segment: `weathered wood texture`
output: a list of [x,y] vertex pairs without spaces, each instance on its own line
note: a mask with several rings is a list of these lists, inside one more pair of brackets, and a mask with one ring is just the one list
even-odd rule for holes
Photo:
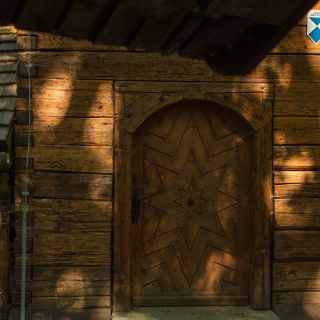
[[[37,32],[37,48],[33,51],[32,110],[33,115],[32,140],[31,205],[28,260],[29,270],[28,288],[32,293],[29,306],[35,310],[61,307],[67,311],[85,308],[100,308],[109,312],[110,286],[112,209],[128,212],[131,199],[113,199],[113,173],[122,184],[114,187],[118,189],[131,182],[125,171],[114,173],[114,163],[130,165],[126,152],[123,131],[125,120],[137,127],[139,120],[134,116],[144,117],[146,112],[152,113],[155,103],[168,103],[184,98],[191,99],[198,94],[200,86],[210,88],[205,90],[202,99],[219,98],[222,104],[233,100],[237,93],[243,93],[239,106],[261,99],[274,104],[273,164],[274,168],[274,210],[273,303],[293,303],[316,302],[320,294],[318,271],[320,267],[320,186],[320,107],[320,64],[319,47],[313,46],[305,36],[305,18],[248,76],[224,77],[214,72],[202,61],[130,50],[119,47],[98,46],[90,43]],[[23,167],[27,132],[25,113],[27,109],[26,52],[22,50],[19,54],[19,75],[17,108],[16,143],[17,164],[16,191],[17,225],[19,225],[19,212],[21,205],[21,191],[24,184]],[[15,72],[16,52],[0,55],[0,70]],[[114,260],[119,268],[113,271],[121,286],[126,287],[131,279],[122,278],[124,262],[120,256],[115,255]],[[17,86],[9,79],[3,79],[5,83],[0,85],[0,96],[13,97]],[[119,232],[128,232],[124,217],[115,228],[115,241],[127,241],[119,238]],[[123,100],[133,97],[130,115],[123,110]],[[157,101],[146,104],[146,96],[140,92],[157,93]],[[5,102],[0,101],[0,109],[14,111],[9,99]],[[18,273],[21,259],[17,252],[16,269]],[[250,120],[250,114],[244,107],[243,112]],[[84,24],[83,28],[90,32],[90,26]],[[123,289],[114,288],[115,294]],[[262,108],[261,115],[268,110]],[[62,281],[67,281],[64,289]],[[19,35],[27,34],[20,30]]]
[[[34,71],[32,81],[32,116],[30,162],[31,169],[29,179],[31,196],[29,201],[30,209],[28,223],[28,241],[27,250],[28,276],[27,289],[29,293],[28,308],[46,315],[67,315],[71,317],[79,316],[92,319],[96,316],[105,319],[110,317],[110,290],[112,203],[113,145],[113,112],[112,81],[91,79],[74,81],[63,75],[59,81],[51,71],[40,79]],[[26,180],[24,173],[25,159],[27,155],[28,115],[28,80],[21,79],[18,84],[18,94],[15,131],[16,161],[15,191],[16,197],[16,233],[15,248],[16,256],[15,275],[19,279],[21,256],[21,196]],[[16,281],[16,287],[11,296],[12,303],[18,307],[20,281]],[[19,31],[18,42],[24,44],[25,33]],[[26,71],[25,65],[20,62],[19,73]],[[89,312],[90,309],[101,309],[101,312]],[[42,70],[35,64],[35,69]]]
[[16,31],[15,27],[6,27],[0,26],[0,319],[3,311],[7,309],[9,302],[9,259],[10,255],[9,232],[9,217],[8,213],[12,206],[10,192],[10,172],[12,165],[12,126],[16,102],[17,74],[16,75],[17,65],[17,54],[13,51],[17,50]]

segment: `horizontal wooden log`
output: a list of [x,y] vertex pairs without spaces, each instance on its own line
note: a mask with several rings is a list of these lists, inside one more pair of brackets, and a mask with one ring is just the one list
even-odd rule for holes
[[9,34],[15,33],[17,32],[17,28],[16,30],[15,26],[11,25],[8,25],[4,26],[0,26],[0,34]]
[[110,249],[111,233],[97,233],[93,232],[87,233],[80,232],[77,234],[74,233],[70,234],[53,233],[43,234],[33,234],[33,242],[32,265],[67,265],[71,266],[88,265],[97,265],[110,264],[110,260],[111,254]]
[[1,64],[3,62],[16,62],[18,58],[18,54],[15,52],[3,52],[0,56],[0,60]]
[[11,111],[15,111],[16,103],[16,99],[14,98],[0,98],[0,111],[5,110]]
[[300,129],[319,129],[320,127],[320,117],[275,117],[274,120],[274,129],[278,130],[281,129],[295,129],[299,130]]
[[[309,55],[307,59],[304,55],[269,55],[249,74],[244,77],[223,76],[214,72],[204,61],[188,59],[173,55],[163,56],[157,53],[137,52],[87,52],[83,53],[71,52],[66,53],[52,52],[36,52],[33,57],[33,63],[39,67],[39,76],[52,78],[99,79],[146,80],[176,80],[204,81],[225,80],[242,81],[265,82],[266,79],[284,81],[286,80],[313,81],[318,78],[320,71],[320,56],[316,55]],[[19,53],[19,59],[23,63],[27,58],[25,53]],[[312,71],[305,68],[307,62],[313,66]],[[54,64],[55,68],[51,68]]]
[[[112,201],[106,201],[74,200],[42,199],[31,199],[29,202],[29,209],[33,217],[32,225],[29,224],[29,232],[44,233],[75,233],[92,231],[99,232],[110,232],[111,228],[112,212]],[[21,203],[16,202],[15,207],[17,219],[16,227],[18,233],[21,225],[20,217],[21,213]]]
[[271,84],[267,83],[258,83],[236,82],[214,82],[210,83],[204,82],[191,82],[193,83],[185,82],[158,82],[136,81],[117,81],[115,84],[115,90],[122,92],[147,92],[172,93],[173,91],[176,93],[188,95],[193,92],[200,93],[198,92],[209,93],[209,92],[216,93],[222,93],[239,92],[248,93],[260,100],[265,100],[272,99],[273,95],[273,88]]
[[284,82],[276,84],[275,89],[275,102],[284,101],[303,101],[307,102],[312,101],[320,101],[320,83],[314,80],[315,82],[294,81],[290,81],[290,79],[287,80],[290,82]]
[[311,214],[301,213],[276,213],[274,218],[275,226],[276,229],[297,229],[295,230],[304,229],[320,229],[320,213]]
[[[33,266],[31,275],[33,281],[46,281],[50,282],[61,281],[82,281],[85,279],[95,282],[101,281],[102,282],[109,281],[111,276],[110,270],[111,266],[110,261],[106,261],[104,264],[97,266],[59,266]],[[20,271],[19,266],[17,266],[16,271]]]
[[64,309],[80,309],[101,308],[110,307],[110,296],[99,296],[95,297],[93,296],[83,297],[33,297],[31,302],[28,306],[29,309],[38,308],[45,309],[49,308]]
[[304,145],[313,144],[320,144],[320,117],[274,117],[274,144],[282,145],[291,144],[291,145],[298,144],[306,144]]
[[320,53],[320,48],[314,43],[312,41],[306,34],[306,26],[296,26],[288,33],[272,51],[272,53],[285,53],[316,54]]
[[[48,171],[66,171],[81,172],[104,173],[113,173],[113,148],[108,146],[109,147],[77,146],[79,147],[63,146],[39,146],[37,147],[32,147],[30,155],[34,160],[34,169]],[[16,150],[16,158],[25,158],[27,153],[27,148],[17,147]]]
[[302,198],[315,197],[319,197],[320,193],[320,183],[316,184],[309,184],[305,183],[303,184],[279,184],[274,186],[274,191],[275,197],[280,198]]
[[305,183],[320,183],[320,171],[274,171],[274,183],[277,184],[287,184],[294,183],[292,184]]
[[7,73],[11,72],[16,73],[17,69],[17,63],[14,61],[11,61],[7,62],[0,62],[0,72],[9,72]]
[[[30,187],[34,197],[39,198],[71,199],[88,199],[107,200],[111,198],[112,192],[112,175],[80,173],[65,173],[43,172],[36,172],[31,176]],[[24,189],[25,183],[25,175],[16,175],[15,179],[16,187],[16,199],[21,201],[21,193]]]
[[[37,281],[33,280],[27,282],[27,290],[32,292],[32,297],[82,297],[84,298],[92,296],[102,296],[111,294],[110,285],[110,281],[93,281],[83,275],[83,279],[79,280],[73,280],[57,279],[54,281]],[[16,290],[20,290],[20,283],[16,281]]]
[[306,128],[300,129],[301,128],[293,129],[289,129],[275,130],[274,133],[274,144],[277,145],[301,145],[301,144],[305,145],[309,145],[320,144],[320,127],[316,129],[310,129]]
[[15,84],[9,84],[5,85],[0,85],[0,96],[3,97],[16,97],[17,95],[17,85]]
[[316,116],[320,116],[319,103],[319,101],[305,100],[299,100],[299,96],[297,93],[295,101],[277,101],[275,102],[274,113],[276,116],[299,116],[303,117]]
[[313,169],[320,168],[320,150],[319,146],[275,146],[274,149],[274,161],[273,163],[275,168],[280,168],[296,170],[300,169],[305,170],[309,170]]
[[275,263],[273,266],[273,287],[274,291],[284,291],[291,290],[289,291],[302,290],[320,290],[320,275],[319,271],[320,267],[320,262],[293,262],[289,263]]
[[[39,119],[43,119],[48,116],[59,117],[107,117],[113,116],[113,109],[112,86],[111,82],[103,80],[73,81],[70,79],[63,79],[49,80],[47,74],[44,79],[33,79],[32,84],[32,95],[33,99],[32,104],[33,112]],[[17,110],[26,110],[28,105],[26,99],[17,99]],[[19,92],[28,88],[28,83],[24,80],[19,82]]]
[[320,209],[320,199],[318,198],[310,198],[302,199],[304,198],[298,199],[292,198],[290,199],[275,199],[275,212],[278,213],[295,213],[316,214]]
[[283,260],[294,259],[313,259],[315,260],[320,259],[320,231],[315,231],[311,230],[305,231],[283,230],[279,231],[275,231],[274,236],[274,255],[275,259]]
[[[68,309],[64,308],[52,309],[45,309],[43,305],[40,309],[27,309],[27,312],[26,312],[28,319],[33,319],[37,317],[41,317],[43,319],[58,319],[79,320],[111,320],[111,308],[104,308],[82,309]],[[10,311],[10,320],[20,320],[20,310],[16,308]]]
[[17,36],[17,34],[15,33],[0,33],[0,43],[2,43],[7,42],[5,43],[12,42],[16,42]]
[[[34,137],[33,141],[35,146],[40,145],[112,145],[113,137],[113,118],[75,118],[45,117],[36,113],[33,120],[33,126],[31,132]],[[28,133],[28,126],[16,126],[16,137],[26,136]]]
[[100,51],[107,51],[116,50],[120,51],[127,50],[125,47],[109,45],[101,45],[93,44],[90,40],[76,39],[70,38],[68,37],[55,35],[41,32],[37,32],[37,50],[64,50],[69,51],[67,50]]
[[0,73],[0,85],[6,84],[10,84],[18,82],[17,81],[17,77],[16,73],[12,72],[13,73]]
[[19,48],[17,44],[13,42],[0,42],[0,52],[13,51],[17,51]]
[[310,291],[304,290],[304,291],[282,292],[277,292],[273,293],[273,300],[274,304],[300,304],[298,305],[305,304],[312,304],[310,303],[318,304],[320,300],[320,291]]

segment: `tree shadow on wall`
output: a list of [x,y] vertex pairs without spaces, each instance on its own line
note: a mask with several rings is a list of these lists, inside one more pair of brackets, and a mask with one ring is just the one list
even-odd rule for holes
[[[30,309],[31,319],[72,319],[83,314],[88,318],[92,316],[91,309],[101,309],[103,313],[94,315],[94,319],[105,318],[110,305],[108,296],[110,281],[112,202],[112,158],[113,108],[106,109],[107,104],[112,106],[112,86],[108,81],[84,80],[82,71],[89,67],[81,55],[72,75],[69,71],[74,68],[70,64],[66,74],[58,68],[59,61],[42,76],[44,80],[33,80],[40,85],[34,87],[33,103],[34,123],[35,147],[37,158],[34,178],[35,193],[31,203],[34,215],[33,241],[34,245],[32,279],[29,284],[32,294]],[[290,305],[305,302],[314,302],[314,290],[320,290],[320,286],[317,277],[320,267],[320,225],[317,212],[320,206],[317,196],[319,177],[319,161],[313,136],[319,128],[314,128],[315,133],[306,125],[319,117],[319,112],[309,110],[319,98],[312,99],[311,92],[299,88],[303,80],[316,82],[318,75],[313,70],[313,63],[308,56],[286,56],[279,53],[277,64],[263,71],[267,79],[276,85],[274,126],[275,130],[274,166],[276,183],[275,190],[275,211],[273,289],[273,303]],[[278,311],[284,318],[293,319],[288,307]],[[308,315],[309,311],[305,308],[299,319]],[[57,313],[48,313],[49,308]],[[299,139],[298,146],[295,139]]]

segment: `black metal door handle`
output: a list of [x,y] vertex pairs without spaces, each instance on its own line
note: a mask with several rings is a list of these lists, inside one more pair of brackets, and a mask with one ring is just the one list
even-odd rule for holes
[[133,224],[137,224],[139,220],[139,199],[136,193],[137,192],[133,192],[131,203],[131,219]]

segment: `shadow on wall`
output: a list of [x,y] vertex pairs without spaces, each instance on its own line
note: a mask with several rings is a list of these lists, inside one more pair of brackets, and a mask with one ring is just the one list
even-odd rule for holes
[[[87,67],[79,55],[78,68],[73,75],[66,65],[66,73],[59,69],[59,60],[42,79],[35,79],[33,88],[34,140],[33,156],[35,160],[35,169],[32,179],[34,197],[31,201],[31,207],[34,214],[34,225],[30,227],[30,236],[33,240],[32,265],[32,280],[28,283],[33,296],[30,311],[32,320],[53,319],[71,320],[81,315],[87,319],[105,319],[110,313],[110,288],[112,201],[112,179],[113,165],[112,161],[113,121],[112,85],[109,81],[81,80],[81,71]],[[303,80],[317,82],[317,75],[313,70],[312,56],[300,56],[296,62],[293,56],[277,55],[278,63],[265,69],[265,77],[276,84],[274,165],[275,169],[275,217],[273,302],[282,304],[315,303],[320,291],[319,275],[320,269],[320,223],[318,214],[320,203],[317,194],[319,190],[319,172],[315,171],[320,167],[319,153],[316,139],[319,135],[319,111],[311,108],[320,101],[320,90],[311,89]],[[17,157],[23,157],[26,149],[17,147]],[[310,129],[308,123],[314,123],[314,128]],[[297,74],[303,74],[304,78],[297,78]],[[49,309],[57,312],[48,314]],[[310,312],[306,306],[305,315]],[[286,70],[286,75],[278,71]]]

